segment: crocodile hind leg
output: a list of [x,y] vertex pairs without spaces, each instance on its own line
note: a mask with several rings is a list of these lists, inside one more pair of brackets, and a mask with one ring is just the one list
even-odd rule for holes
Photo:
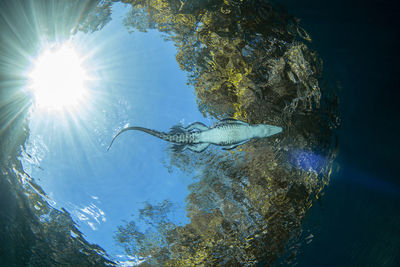
[[206,149],[207,149],[210,144],[208,143],[200,143],[196,144],[193,144],[189,145],[188,144],[186,148],[194,152],[200,153],[204,151]]
[[173,152],[177,153],[181,153],[182,152],[187,148],[187,144],[173,144],[172,147]]
[[204,131],[209,129],[209,127],[204,124],[200,122],[195,122],[191,124],[186,127],[185,128],[186,131],[190,131],[195,130]]
[[186,149],[188,149],[194,152],[199,153],[203,152],[206,148],[207,149],[210,144],[208,143],[200,143],[196,144],[174,144],[172,147],[173,152],[177,153],[181,153],[182,152]]

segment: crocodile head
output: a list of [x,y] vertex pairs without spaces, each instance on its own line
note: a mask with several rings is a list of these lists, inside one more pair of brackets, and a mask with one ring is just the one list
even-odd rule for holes
[[261,138],[271,136],[279,133],[282,132],[282,128],[278,126],[275,126],[263,124],[253,125],[254,128],[253,129],[255,137],[257,137]]

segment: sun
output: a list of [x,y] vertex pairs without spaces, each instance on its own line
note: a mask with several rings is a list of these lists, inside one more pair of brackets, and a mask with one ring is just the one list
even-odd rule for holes
[[80,106],[87,96],[87,90],[84,83],[89,79],[83,66],[82,58],[77,54],[71,45],[66,44],[55,48],[45,50],[34,62],[32,71],[29,75],[30,83],[29,87],[32,91],[34,96],[35,102],[38,107],[60,110],[67,108]]

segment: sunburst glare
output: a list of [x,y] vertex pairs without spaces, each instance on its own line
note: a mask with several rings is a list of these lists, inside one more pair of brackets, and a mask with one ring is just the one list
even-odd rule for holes
[[33,69],[29,75],[30,81],[30,88],[33,93],[36,105],[41,108],[46,108],[58,110],[62,110],[66,108],[76,107],[83,103],[88,93],[85,83],[88,79],[82,60],[73,47],[67,43],[62,46],[46,50],[35,60]]

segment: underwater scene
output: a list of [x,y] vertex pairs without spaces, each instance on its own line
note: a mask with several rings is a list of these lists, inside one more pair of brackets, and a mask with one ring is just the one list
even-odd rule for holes
[[397,5],[389,1],[303,1],[281,0],[1,0],[0,6],[0,266],[400,266],[400,182],[398,173],[399,131],[399,75],[396,52],[399,45],[399,31],[394,22],[400,13]]

